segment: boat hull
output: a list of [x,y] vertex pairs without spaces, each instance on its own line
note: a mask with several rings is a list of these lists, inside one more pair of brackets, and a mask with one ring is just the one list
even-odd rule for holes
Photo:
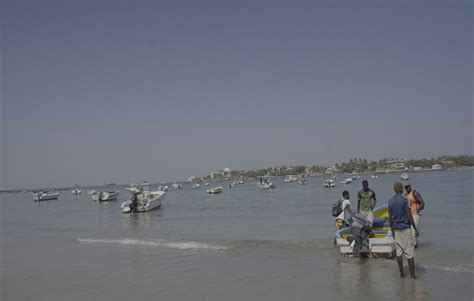
[[34,201],[42,201],[58,199],[59,195],[59,193],[36,193],[38,194],[34,194],[33,197]]
[[[149,196],[140,196],[138,200],[137,201],[137,208],[136,212],[145,212],[153,210],[158,209],[161,207],[163,198],[164,199],[165,194],[167,193],[163,191],[153,191],[155,192],[150,192]],[[124,213],[131,213],[131,209],[130,206],[132,202],[130,200],[125,202],[121,205],[123,214]]]
[[374,257],[380,257],[391,258],[395,256],[396,245],[388,220],[388,205],[384,205],[374,209],[373,214],[374,219],[372,229],[371,227],[372,233],[368,238],[368,244],[357,253],[353,251],[353,247],[349,241],[352,236],[352,228],[348,227],[335,232],[335,236],[336,244],[339,246],[341,255],[348,257],[355,257],[360,255]]

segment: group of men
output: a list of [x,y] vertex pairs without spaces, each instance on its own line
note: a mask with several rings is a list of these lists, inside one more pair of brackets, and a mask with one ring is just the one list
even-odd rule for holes
[[[397,262],[400,274],[400,277],[404,277],[403,264],[403,260],[402,255],[405,255],[408,261],[409,271],[412,278],[416,279],[414,259],[414,250],[417,246],[417,238],[419,235],[418,227],[420,222],[420,213],[424,208],[424,201],[419,192],[412,189],[411,185],[407,182],[404,187],[401,182],[396,182],[394,185],[395,196],[391,198],[388,204],[389,219],[390,225],[396,244],[396,254]],[[375,208],[377,201],[375,192],[370,188],[367,179],[362,182],[362,188],[358,193],[357,208],[357,212],[366,219],[370,228],[373,223],[373,209]],[[335,218],[336,230],[343,229],[351,224],[351,217],[353,213],[351,209],[348,190],[342,193],[342,212]],[[403,187],[407,193],[403,196]]]

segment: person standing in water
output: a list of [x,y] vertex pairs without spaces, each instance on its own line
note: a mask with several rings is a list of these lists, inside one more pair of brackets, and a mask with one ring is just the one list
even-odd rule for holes
[[373,213],[372,211],[376,205],[377,202],[375,192],[371,189],[369,187],[368,181],[363,179],[362,184],[363,189],[359,191],[358,194],[357,212],[363,215],[370,223],[370,227],[372,226],[373,222]]
[[[411,184],[407,183],[406,185],[405,183],[406,197],[409,202],[410,207],[410,211],[417,229],[419,230],[419,226],[421,215],[420,217],[420,212],[424,209],[425,203],[422,197],[418,191],[412,189]],[[415,249],[417,246],[417,237],[415,236],[415,232],[413,228],[412,227],[412,232],[415,239]]]
[[349,192],[347,191],[343,191],[342,196],[341,203],[342,201],[341,206],[342,212],[336,217],[335,221],[335,225],[336,231],[339,230],[343,229],[349,226],[349,222],[351,215],[350,202],[349,198],[350,198]]
[[395,239],[396,247],[396,254],[397,262],[400,274],[400,277],[404,277],[403,264],[403,259],[402,255],[405,255],[408,261],[410,275],[412,279],[416,279],[414,258],[415,254],[415,240],[413,236],[411,226],[415,232],[415,238],[419,234],[412,216],[411,214],[408,200],[403,195],[403,186],[400,182],[396,182],[394,185],[395,196],[390,199],[388,205],[390,227]]

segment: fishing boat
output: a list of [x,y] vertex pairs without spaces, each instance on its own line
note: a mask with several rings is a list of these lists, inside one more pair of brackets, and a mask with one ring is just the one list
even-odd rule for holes
[[148,184],[144,185],[142,184],[141,186],[130,190],[132,195],[129,201],[121,203],[122,213],[145,212],[156,209],[160,208],[166,192],[158,190],[159,191],[150,191]]
[[271,182],[263,182],[261,183],[257,183],[257,187],[261,188],[262,189],[274,189],[275,187],[275,185]]
[[371,175],[371,178],[374,179],[378,178],[378,175],[374,174],[376,175]]
[[305,178],[301,179],[299,181],[300,186],[301,185],[306,185],[308,182],[309,181]]
[[181,189],[182,187],[182,185],[175,182],[175,183],[171,185],[171,188],[176,189]]
[[95,201],[101,202],[104,201],[112,201],[117,200],[119,193],[118,191],[100,191],[100,192],[92,194],[92,200]]
[[339,246],[341,254],[346,257],[351,257],[358,256],[362,253],[367,256],[376,257],[385,257],[390,258],[394,256],[396,247],[393,235],[390,226],[388,218],[388,205],[383,205],[373,209],[373,223],[370,234],[368,235],[367,240],[360,251],[361,252],[354,252],[354,245],[352,237],[352,228],[348,227],[335,232],[336,244]]
[[352,182],[352,178],[347,178],[344,180],[339,182],[342,184],[351,184]]
[[58,199],[59,195],[59,193],[51,191],[43,191],[41,192],[33,193],[33,200],[36,201],[42,201]]
[[72,194],[77,195],[81,194],[81,190],[77,188],[73,190],[72,189]]
[[207,189],[207,193],[210,194],[217,194],[222,192],[223,191],[223,187],[219,186],[213,188]]
[[406,173],[402,173],[400,177],[402,179],[400,180],[407,181],[409,180],[409,175]]
[[192,188],[195,189],[199,188],[200,186],[200,184],[198,183],[194,183],[196,184],[193,184]]
[[238,184],[245,184],[244,180],[240,180],[239,179]]
[[204,186],[208,186],[211,184],[208,182],[204,182],[203,184]]
[[297,177],[294,175],[286,175],[284,179],[284,182],[287,183],[291,183],[297,181]]
[[158,188],[159,191],[165,191],[165,192],[169,190],[169,187],[166,185],[160,185]]
[[326,179],[324,182],[324,187],[334,187],[336,186],[336,182],[332,179]]

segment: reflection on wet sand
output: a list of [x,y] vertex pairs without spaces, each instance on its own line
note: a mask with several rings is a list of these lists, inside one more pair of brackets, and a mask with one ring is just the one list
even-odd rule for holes
[[343,299],[354,300],[414,300],[419,301],[424,300],[428,300],[428,295],[424,287],[423,279],[412,280],[408,277],[403,279],[399,278],[398,272],[395,261],[385,259],[363,258],[341,258],[336,259],[336,267],[338,278],[338,288]]

